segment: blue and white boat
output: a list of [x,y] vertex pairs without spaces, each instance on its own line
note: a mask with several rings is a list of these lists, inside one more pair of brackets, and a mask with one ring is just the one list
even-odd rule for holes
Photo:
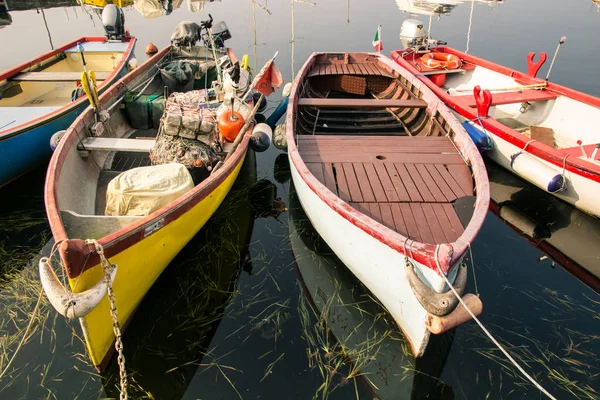
[[135,43],[135,38],[121,33],[116,35],[107,28],[107,37],[82,37],[47,53],[0,73],[0,187],[15,179],[49,159],[51,154],[50,139],[54,133],[68,128],[76,118],[89,104],[88,98],[81,87],[82,73],[86,71],[94,71],[99,93],[109,87],[129,71]]

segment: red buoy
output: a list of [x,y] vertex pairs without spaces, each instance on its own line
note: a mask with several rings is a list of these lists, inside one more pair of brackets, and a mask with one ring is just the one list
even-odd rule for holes
[[243,116],[239,113],[228,110],[222,113],[218,121],[218,128],[220,132],[224,139],[230,142],[233,142],[242,128],[245,122]]

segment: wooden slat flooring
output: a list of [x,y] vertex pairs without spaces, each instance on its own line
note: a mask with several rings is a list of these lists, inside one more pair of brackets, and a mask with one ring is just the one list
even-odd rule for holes
[[300,135],[298,139],[298,149],[310,172],[331,191],[359,211],[388,227],[414,240],[425,243],[444,243],[456,241],[464,229],[452,204],[457,198],[473,195],[473,184],[470,170],[447,137],[369,137]]

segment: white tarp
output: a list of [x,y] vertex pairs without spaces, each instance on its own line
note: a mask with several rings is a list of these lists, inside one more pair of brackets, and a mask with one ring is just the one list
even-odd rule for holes
[[136,168],[123,172],[110,182],[107,189],[105,216],[146,216],[159,209],[187,192],[195,186],[191,176],[185,165],[174,163]]

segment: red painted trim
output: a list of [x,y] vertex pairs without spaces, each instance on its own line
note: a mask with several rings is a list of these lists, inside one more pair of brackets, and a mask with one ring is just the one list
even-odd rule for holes
[[[0,140],[6,139],[20,133],[25,130],[31,129],[47,123],[64,115],[72,111],[87,102],[87,97],[83,96],[73,102],[71,102],[56,110],[22,124],[0,132]],[[60,54],[81,42],[102,42],[107,39],[104,37],[82,37],[55,50],[44,54],[10,69],[0,75],[0,81],[5,80],[20,73],[25,71],[38,64]],[[122,40],[129,43],[127,48],[121,60],[106,80],[105,80],[98,85],[99,92],[101,92],[114,83],[116,79],[124,68],[128,68],[126,64],[133,54],[136,38],[129,37]]]
[[[295,139],[294,122],[299,100],[298,92],[301,84],[307,77],[309,71],[316,58],[323,53],[313,53],[299,72],[293,86],[287,111],[286,122],[286,131],[288,147],[288,152],[291,162],[309,188],[325,203],[342,217],[368,234],[401,254],[405,254],[404,245],[408,248],[410,257],[434,271],[438,272],[435,262],[435,245],[416,242],[390,229],[368,217],[352,207],[330,191],[317,179],[313,176],[304,163],[297,149]],[[468,248],[468,244],[473,242],[486,216],[489,204],[489,183],[484,163],[477,149],[458,121],[444,105],[426,88],[422,87],[423,99],[428,102],[428,108],[433,111],[437,109],[453,128],[456,133],[454,140],[457,147],[470,163],[473,171],[477,190],[477,199],[474,213],[460,240],[450,244],[444,244],[440,246],[439,262],[444,274],[448,272],[466,252]],[[383,63],[410,81],[417,84],[416,79],[409,71],[394,64],[392,60],[377,54],[373,54]]]
[[[398,64],[417,76],[430,89],[451,108],[467,119],[473,119],[477,117],[477,111],[470,107],[465,107],[461,101],[456,99],[420,73],[409,60],[413,58],[413,54],[409,54],[402,58],[402,50],[391,51],[391,56]],[[545,83],[544,79],[531,77],[523,73],[459,51],[442,45],[434,50],[458,55],[467,64],[479,66],[513,78],[521,84],[527,85]],[[481,119],[485,129],[509,143],[522,149],[531,139],[491,118]],[[576,152],[572,149],[555,149],[540,142],[533,142],[527,146],[527,152],[562,169],[565,155],[569,152]],[[600,166],[586,162],[575,157],[568,157],[566,161],[566,170],[572,173],[600,183]],[[564,96],[600,109],[600,99],[551,82],[548,82],[545,90],[558,96]]]
[[[107,257],[112,257],[144,239],[144,231],[146,227],[160,220],[164,220],[164,226],[177,219],[213,192],[233,171],[244,159],[253,127],[251,126],[247,131],[242,141],[231,157],[215,174],[211,179],[207,179],[183,196],[175,200],[143,219],[98,240],[103,247]],[[51,159],[48,169],[45,188],[45,201],[48,218],[52,232],[56,242],[69,241],[60,248],[61,257],[66,256],[69,251],[76,253],[67,257],[72,260],[88,254],[80,248],[81,242],[68,237],[60,215],[60,210],[57,199],[58,181],[65,160],[70,152],[75,151],[81,136],[86,136],[87,127],[94,119],[94,111],[89,108],[76,119],[60,142]],[[100,106],[111,104],[127,91],[126,85],[156,64],[170,51],[169,46],[149,59],[129,74],[121,79],[100,96]],[[85,265],[75,265],[66,263],[68,276],[72,278],[78,276],[82,272],[98,263],[98,258],[96,254],[91,254]]]

